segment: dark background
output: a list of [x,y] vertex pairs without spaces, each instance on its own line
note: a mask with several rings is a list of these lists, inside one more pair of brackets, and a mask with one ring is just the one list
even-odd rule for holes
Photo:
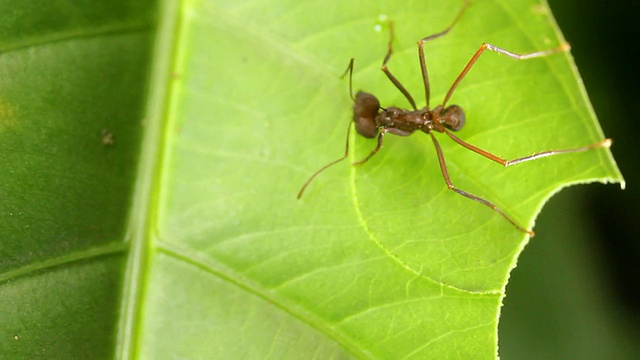
[[588,195],[588,206],[592,221],[598,233],[601,244],[596,244],[608,263],[608,275],[621,302],[637,315],[640,315],[640,229],[640,137],[640,45],[640,2],[634,1],[570,0],[551,0],[550,5],[565,36],[574,46],[573,54],[592,102],[606,135],[614,139],[613,153],[627,182],[627,189],[621,192],[616,186],[594,187]]
[[566,0],[547,0],[566,39],[572,46],[573,55],[596,113],[606,136],[614,139],[612,151],[626,182],[626,190],[621,190],[617,184],[576,186],[564,190],[550,201],[537,220],[536,234],[523,253],[509,283],[499,330],[501,357],[505,359],[569,359],[640,358],[640,228],[640,90],[640,1]]

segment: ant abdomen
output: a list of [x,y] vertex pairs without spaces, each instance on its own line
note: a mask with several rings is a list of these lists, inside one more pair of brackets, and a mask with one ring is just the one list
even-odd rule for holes
[[456,105],[452,105],[447,107],[441,115],[445,122],[445,126],[449,129],[453,131],[457,131],[461,129],[464,125],[466,119],[464,111],[460,106]]
[[360,91],[356,95],[354,106],[354,117],[353,119],[355,123],[357,132],[361,135],[367,138],[375,138],[378,134],[378,126],[376,123],[375,119],[378,114],[380,107],[379,100],[374,95]]

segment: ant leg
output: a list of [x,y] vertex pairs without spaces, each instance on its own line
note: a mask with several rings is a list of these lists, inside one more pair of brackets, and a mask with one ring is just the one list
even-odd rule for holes
[[526,233],[531,237],[535,235],[532,230],[528,230],[521,226],[504,212],[495,205],[487,200],[459,189],[454,186],[450,179],[444,157],[443,153],[437,140],[433,133],[429,133],[433,141],[438,157],[439,163],[443,176],[448,188],[461,195],[470,199],[481,203],[495,211],[501,215],[512,224],[519,230]]
[[608,148],[612,145],[612,140],[608,138],[587,146],[575,148],[551,150],[535,153],[529,156],[509,160],[501,158],[493,154],[468,143],[462,140],[445,129],[445,133],[453,140],[460,145],[476,153],[502,165],[505,167],[524,162],[554,155],[586,151],[599,148]]
[[449,26],[444,30],[440,32],[426,37],[422,39],[418,42],[419,58],[424,85],[427,109],[430,109],[430,88],[426,63],[424,51],[424,43],[428,41],[442,36],[447,34],[459,20],[469,5],[471,0],[467,0],[460,10],[457,15]]
[[355,102],[356,101],[352,91],[352,75],[354,64],[354,58],[351,58],[350,62],[347,68],[343,74],[339,79],[343,79],[349,72],[349,90],[351,99]]
[[394,39],[394,31],[393,22],[389,22],[389,26],[390,38],[388,44],[388,49],[387,53],[384,58],[381,69],[386,75],[389,79],[396,87],[405,97],[409,102],[414,110],[417,110],[417,108],[414,100],[408,91],[400,82],[396,77],[391,74],[387,67],[387,63],[391,57],[392,51],[392,43]]
[[513,53],[504,49],[500,48],[488,43],[483,43],[460,73],[448,91],[441,105],[444,107],[459,84],[476,62],[480,56],[484,53],[485,50],[490,50],[517,60],[525,60],[533,58],[544,57],[557,53],[570,50],[570,45],[565,42],[557,47],[550,49],[529,53],[521,54]]
[[377,145],[371,152],[367,157],[359,161],[354,162],[353,165],[360,165],[366,162],[367,161],[374,155],[379,151],[382,146],[384,136],[387,130],[387,129],[384,128],[379,131],[377,139]]
[[[315,177],[328,168],[334,165],[347,158],[349,150],[349,139],[351,128],[351,122],[349,122],[346,140],[345,151],[343,156],[338,159],[333,161],[326,165],[322,167],[309,177],[307,181],[303,185],[299,191],[297,196],[297,200],[301,198],[305,190],[310,183]],[[353,61],[350,63],[353,64]]]

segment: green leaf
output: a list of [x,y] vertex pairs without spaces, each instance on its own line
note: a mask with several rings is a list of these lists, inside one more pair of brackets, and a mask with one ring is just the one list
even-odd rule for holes
[[[354,86],[377,95],[384,107],[409,105],[379,69],[388,41],[388,17],[396,26],[394,53],[389,68],[424,106],[416,40],[448,27],[463,3],[424,1],[408,4],[387,1],[356,3],[282,0],[275,2],[166,1],[155,10],[153,1],[102,1],[89,6],[78,0],[47,4],[0,2],[7,15],[0,27],[0,181],[1,185],[0,310],[3,315],[0,353],[19,358],[145,357],[316,358],[374,357],[379,358],[494,358],[497,352],[497,322],[508,276],[528,239],[495,211],[447,190],[429,136],[386,137],[383,149],[363,166],[351,167],[346,161],[319,175],[299,201],[295,195],[310,174],[341,155],[352,107],[347,81],[339,78],[351,57],[355,57]],[[568,53],[521,62],[489,52],[483,55],[450,99],[465,108],[468,125],[457,134],[468,142],[509,159],[542,150],[583,146],[604,139]],[[505,169],[439,136],[454,185],[490,200],[528,229],[547,199],[565,185],[595,181],[624,182],[608,149],[551,157]],[[563,42],[545,3],[534,1],[475,1],[449,34],[426,44],[433,105],[438,103],[482,41],[520,53],[552,48]],[[350,161],[361,159],[374,147],[376,142],[352,135]]]

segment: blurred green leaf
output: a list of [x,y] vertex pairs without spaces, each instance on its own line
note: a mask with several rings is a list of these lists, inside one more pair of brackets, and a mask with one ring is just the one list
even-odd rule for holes
[[[384,106],[409,104],[379,70],[388,39],[386,16],[395,23],[396,40],[389,68],[418,99],[423,98],[415,41],[445,28],[463,4],[427,1],[408,5],[381,1],[361,5],[345,2],[229,2],[207,1],[163,2],[156,13],[153,2],[102,2],[89,9],[82,2],[71,0],[41,8],[29,3],[0,3],[0,8],[13,10],[0,28],[0,130],[1,188],[0,307],[4,322],[0,353],[23,357],[185,357],[300,358],[386,357],[491,358],[496,355],[498,315],[508,275],[527,240],[523,234],[489,208],[448,191],[440,174],[434,149],[427,136],[387,137],[382,151],[363,166],[336,165],[316,179],[300,202],[294,196],[309,174],[341,154],[351,109],[347,83],[339,78],[350,58],[355,56],[354,87],[376,94]],[[581,146],[603,139],[568,53],[521,62],[491,53],[483,56],[450,99],[466,109],[467,123],[459,137],[509,159],[541,150]],[[565,185],[592,181],[622,182],[608,149],[545,159],[505,169],[440,137],[453,182],[460,188],[489,199],[525,226],[530,226],[546,199]],[[432,88],[432,105],[438,102],[478,46],[486,41],[518,53],[555,47],[562,41],[544,3],[475,1],[451,33],[425,47]],[[353,135],[351,160],[363,158],[375,143]]]

